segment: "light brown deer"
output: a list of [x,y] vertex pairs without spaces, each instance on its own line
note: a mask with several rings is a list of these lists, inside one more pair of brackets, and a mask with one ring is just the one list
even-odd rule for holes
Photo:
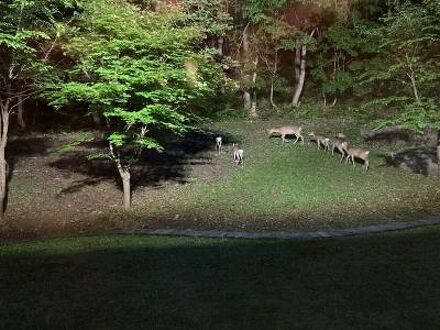
[[238,145],[238,144],[233,143],[233,150],[232,148],[233,158],[234,162],[238,165],[242,164],[241,165],[242,169],[244,166],[244,151]]
[[342,146],[347,154],[346,161],[347,164],[350,160],[352,163],[354,168],[355,164],[355,158],[358,159],[363,160],[364,164],[363,167],[364,171],[367,171],[369,167],[369,163],[368,159],[369,151],[357,148],[354,148],[349,145],[346,141],[342,143]]
[[298,126],[285,126],[277,128],[272,128],[268,130],[269,136],[276,134],[281,136],[282,142],[286,142],[285,136],[289,135],[293,135],[297,138],[295,139],[294,144],[298,142],[298,140],[301,140],[303,145],[304,143],[304,139],[301,133],[302,129],[302,127]]
[[307,135],[311,136],[312,140],[316,142],[317,143],[317,147],[319,150],[321,145],[322,145],[325,151],[330,149],[330,139],[328,138],[326,138],[320,135],[318,135],[313,132],[312,132]]
[[346,136],[342,133],[338,133],[335,137],[335,139],[332,144],[332,156],[334,153],[335,149],[337,149],[341,155],[340,161],[342,162],[346,154],[346,153],[343,147],[343,142],[347,142]]

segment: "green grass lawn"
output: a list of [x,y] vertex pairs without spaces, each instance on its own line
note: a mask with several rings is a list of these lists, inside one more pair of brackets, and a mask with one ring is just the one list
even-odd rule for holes
[[[211,152],[214,164],[221,167],[223,172],[206,180],[197,177],[185,185],[170,186],[165,189],[166,193],[162,199],[139,200],[136,206],[141,224],[148,227],[174,227],[181,228],[271,230],[310,230],[326,228],[338,228],[418,218],[437,213],[440,200],[440,185],[438,179],[415,174],[386,165],[383,155],[391,148],[384,145],[362,143],[358,128],[351,123],[325,122],[320,125],[315,122],[303,123],[307,145],[288,143],[283,145],[278,137],[269,138],[266,129],[283,123],[273,121],[252,122],[222,122],[214,124],[209,128],[241,143],[245,153],[245,169],[234,165],[230,153],[231,145],[226,145],[224,154],[217,156]],[[338,156],[317,149],[315,144],[311,143],[306,135],[312,130],[331,137],[342,130],[353,144],[370,150],[371,167],[367,174],[363,172],[359,163],[355,168],[340,162]]]
[[25,243],[16,243],[0,246],[0,329],[72,329],[270,329],[438,329],[440,325],[440,253],[439,226],[422,229],[352,238],[298,241],[193,239],[135,236],[98,236]]

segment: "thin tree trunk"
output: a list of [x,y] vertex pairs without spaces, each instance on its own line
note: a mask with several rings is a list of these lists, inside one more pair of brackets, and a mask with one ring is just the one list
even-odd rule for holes
[[295,83],[299,83],[298,82],[300,78],[300,74],[301,56],[301,49],[297,47],[295,50],[295,60],[294,64],[295,70]]
[[113,146],[109,141],[109,147],[112,160],[115,162],[122,181],[123,187],[123,206],[126,211],[129,211],[131,208],[131,188],[130,177],[131,177],[129,168],[125,167],[122,165],[121,160],[119,154],[116,154],[114,150]]
[[295,89],[294,95],[292,101],[292,106],[297,107],[299,104],[299,100],[303,90],[305,80],[306,70],[306,53],[307,51],[306,46],[302,46],[301,49],[301,53],[300,70],[299,79],[296,84]]
[[223,37],[219,37],[218,40],[218,52],[220,56],[223,56],[223,49],[224,39]]
[[129,211],[131,208],[131,187],[130,176],[130,172],[126,170],[122,170],[124,171],[120,171],[120,173],[123,185],[123,206],[126,211]]
[[0,128],[0,221],[4,221],[4,214],[6,202],[7,190],[7,166],[5,154],[6,147],[7,143],[9,124],[9,120],[10,100],[5,100],[4,103],[0,101],[0,113],[1,117]]
[[274,101],[274,90],[275,76],[277,72],[278,56],[278,52],[279,51],[275,50],[274,67],[273,72],[271,76],[271,80],[270,95],[269,100],[270,98],[270,103],[274,109],[278,109]]
[[17,109],[17,122],[20,130],[24,131],[26,128],[26,124],[23,117],[24,108],[23,103],[23,99],[20,95],[18,98]]
[[[305,79],[306,73],[306,58],[307,48],[304,44],[300,49],[298,48],[296,49],[295,62],[295,68],[297,68],[298,56],[300,59],[299,72],[299,76],[296,76],[297,79],[295,89],[294,95],[292,101],[292,106],[296,107],[297,106],[299,105],[299,100],[303,90],[304,86]],[[316,28],[311,31],[311,32],[309,36],[311,39],[317,30]],[[298,74],[296,70],[296,75]],[[300,53],[299,55],[297,54]]]
[[257,97],[256,86],[257,72],[258,60],[258,56],[256,56],[254,61],[253,62],[254,70],[252,80],[253,87],[252,88],[253,92],[252,93],[252,98],[251,107],[249,112],[249,116],[252,118],[254,118],[258,117],[257,108]]
[[420,97],[416,81],[416,77],[411,61],[410,61],[408,53],[405,53],[408,66],[409,70],[410,68],[410,73],[407,73],[407,75],[410,79],[413,92],[415,98],[417,102],[420,102]]
[[102,118],[101,117],[99,113],[97,112],[92,112],[91,115],[93,122],[96,126],[102,126],[103,124]]
[[[245,62],[247,62],[249,57],[250,44],[249,35],[249,24],[247,24],[244,29],[242,43],[243,41],[243,53],[245,60]],[[250,113],[251,109],[251,95],[249,90],[246,86],[243,90],[244,110],[248,113]],[[247,74],[243,77],[246,81],[247,79]]]

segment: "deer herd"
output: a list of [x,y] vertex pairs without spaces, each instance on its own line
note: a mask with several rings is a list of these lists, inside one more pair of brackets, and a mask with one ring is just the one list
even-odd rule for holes
[[[346,137],[343,133],[339,133],[332,138],[325,137],[314,132],[310,132],[309,135],[312,141],[316,143],[318,150],[322,148],[324,150],[334,155],[335,151],[339,153],[341,163],[345,158],[345,163],[347,164],[351,162],[354,168],[356,159],[362,161],[363,161],[363,167],[364,171],[367,171],[369,167],[368,155],[369,151],[358,148],[354,148],[348,141]],[[268,129],[269,136],[276,135],[280,136],[283,143],[287,142],[286,136],[291,136],[295,137],[295,141],[292,143],[296,144],[299,140],[304,146],[305,142],[302,134],[302,126],[285,126]],[[237,144],[233,142],[232,151],[233,161],[238,165],[244,166],[244,150]],[[216,149],[220,154],[222,151],[222,137],[218,136],[216,139]]]

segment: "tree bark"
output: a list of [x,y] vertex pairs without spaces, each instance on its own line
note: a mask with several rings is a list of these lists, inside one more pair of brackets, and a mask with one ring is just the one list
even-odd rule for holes
[[249,116],[252,118],[254,118],[258,117],[257,108],[257,99],[256,84],[257,74],[258,60],[258,56],[256,56],[254,61],[253,62],[254,70],[252,78],[252,98],[251,107],[249,112]]
[[116,154],[114,150],[113,146],[109,141],[109,147],[112,160],[114,161],[116,165],[122,181],[123,187],[123,206],[126,211],[129,211],[131,208],[131,186],[130,177],[131,177],[129,168],[122,165],[121,160],[119,154]]
[[296,84],[295,89],[294,95],[292,101],[292,106],[297,107],[299,104],[299,100],[303,90],[305,80],[306,72],[306,54],[307,50],[306,46],[301,46],[301,51],[300,70],[299,79]]
[[[294,95],[292,101],[292,106],[297,107],[299,104],[299,100],[303,90],[305,80],[306,72],[306,57],[307,49],[306,45],[302,45],[301,47],[296,49],[295,56],[295,67],[296,83]],[[309,36],[311,39],[317,30],[315,27],[310,34]],[[298,58],[299,60],[299,76],[297,70],[298,66]]]
[[[248,24],[244,27],[242,40],[243,46],[243,54],[245,61],[245,66],[249,58],[250,43],[249,36],[249,24]],[[248,87],[244,87],[243,90],[244,109],[248,114],[251,110],[251,95]],[[243,77],[246,81],[247,79],[247,74]]]
[[218,44],[218,52],[220,56],[223,56],[223,49],[224,39],[223,37],[219,37],[217,42]]
[[278,60],[278,52],[276,49],[275,51],[274,66],[273,71],[271,77],[270,98],[269,96],[270,103],[274,109],[278,109],[274,101],[274,90],[275,76],[277,72]]
[[0,128],[0,221],[4,221],[4,215],[6,202],[7,192],[7,166],[5,154],[6,147],[7,143],[9,124],[9,120],[10,100],[8,99],[4,101],[0,101],[0,113],[1,117]]
[[416,75],[415,73],[410,59],[408,53],[406,53],[406,58],[408,66],[408,67],[410,71],[407,75],[410,79],[413,92],[415,98],[417,102],[420,102],[420,95],[417,86],[416,79]]
[[19,127],[20,130],[24,131],[26,128],[26,124],[23,117],[24,108],[23,104],[24,102],[22,97],[20,96],[19,95],[17,106],[17,123]]
[[126,211],[129,211],[131,208],[131,191],[130,172],[127,170],[122,170],[124,171],[120,171],[120,173],[123,185],[123,206]]
[[295,83],[299,83],[298,82],[300,78],[300,74],[301,56],[301,49],[297,47],[295,50],[295,59],[294,63],[295,71]]

